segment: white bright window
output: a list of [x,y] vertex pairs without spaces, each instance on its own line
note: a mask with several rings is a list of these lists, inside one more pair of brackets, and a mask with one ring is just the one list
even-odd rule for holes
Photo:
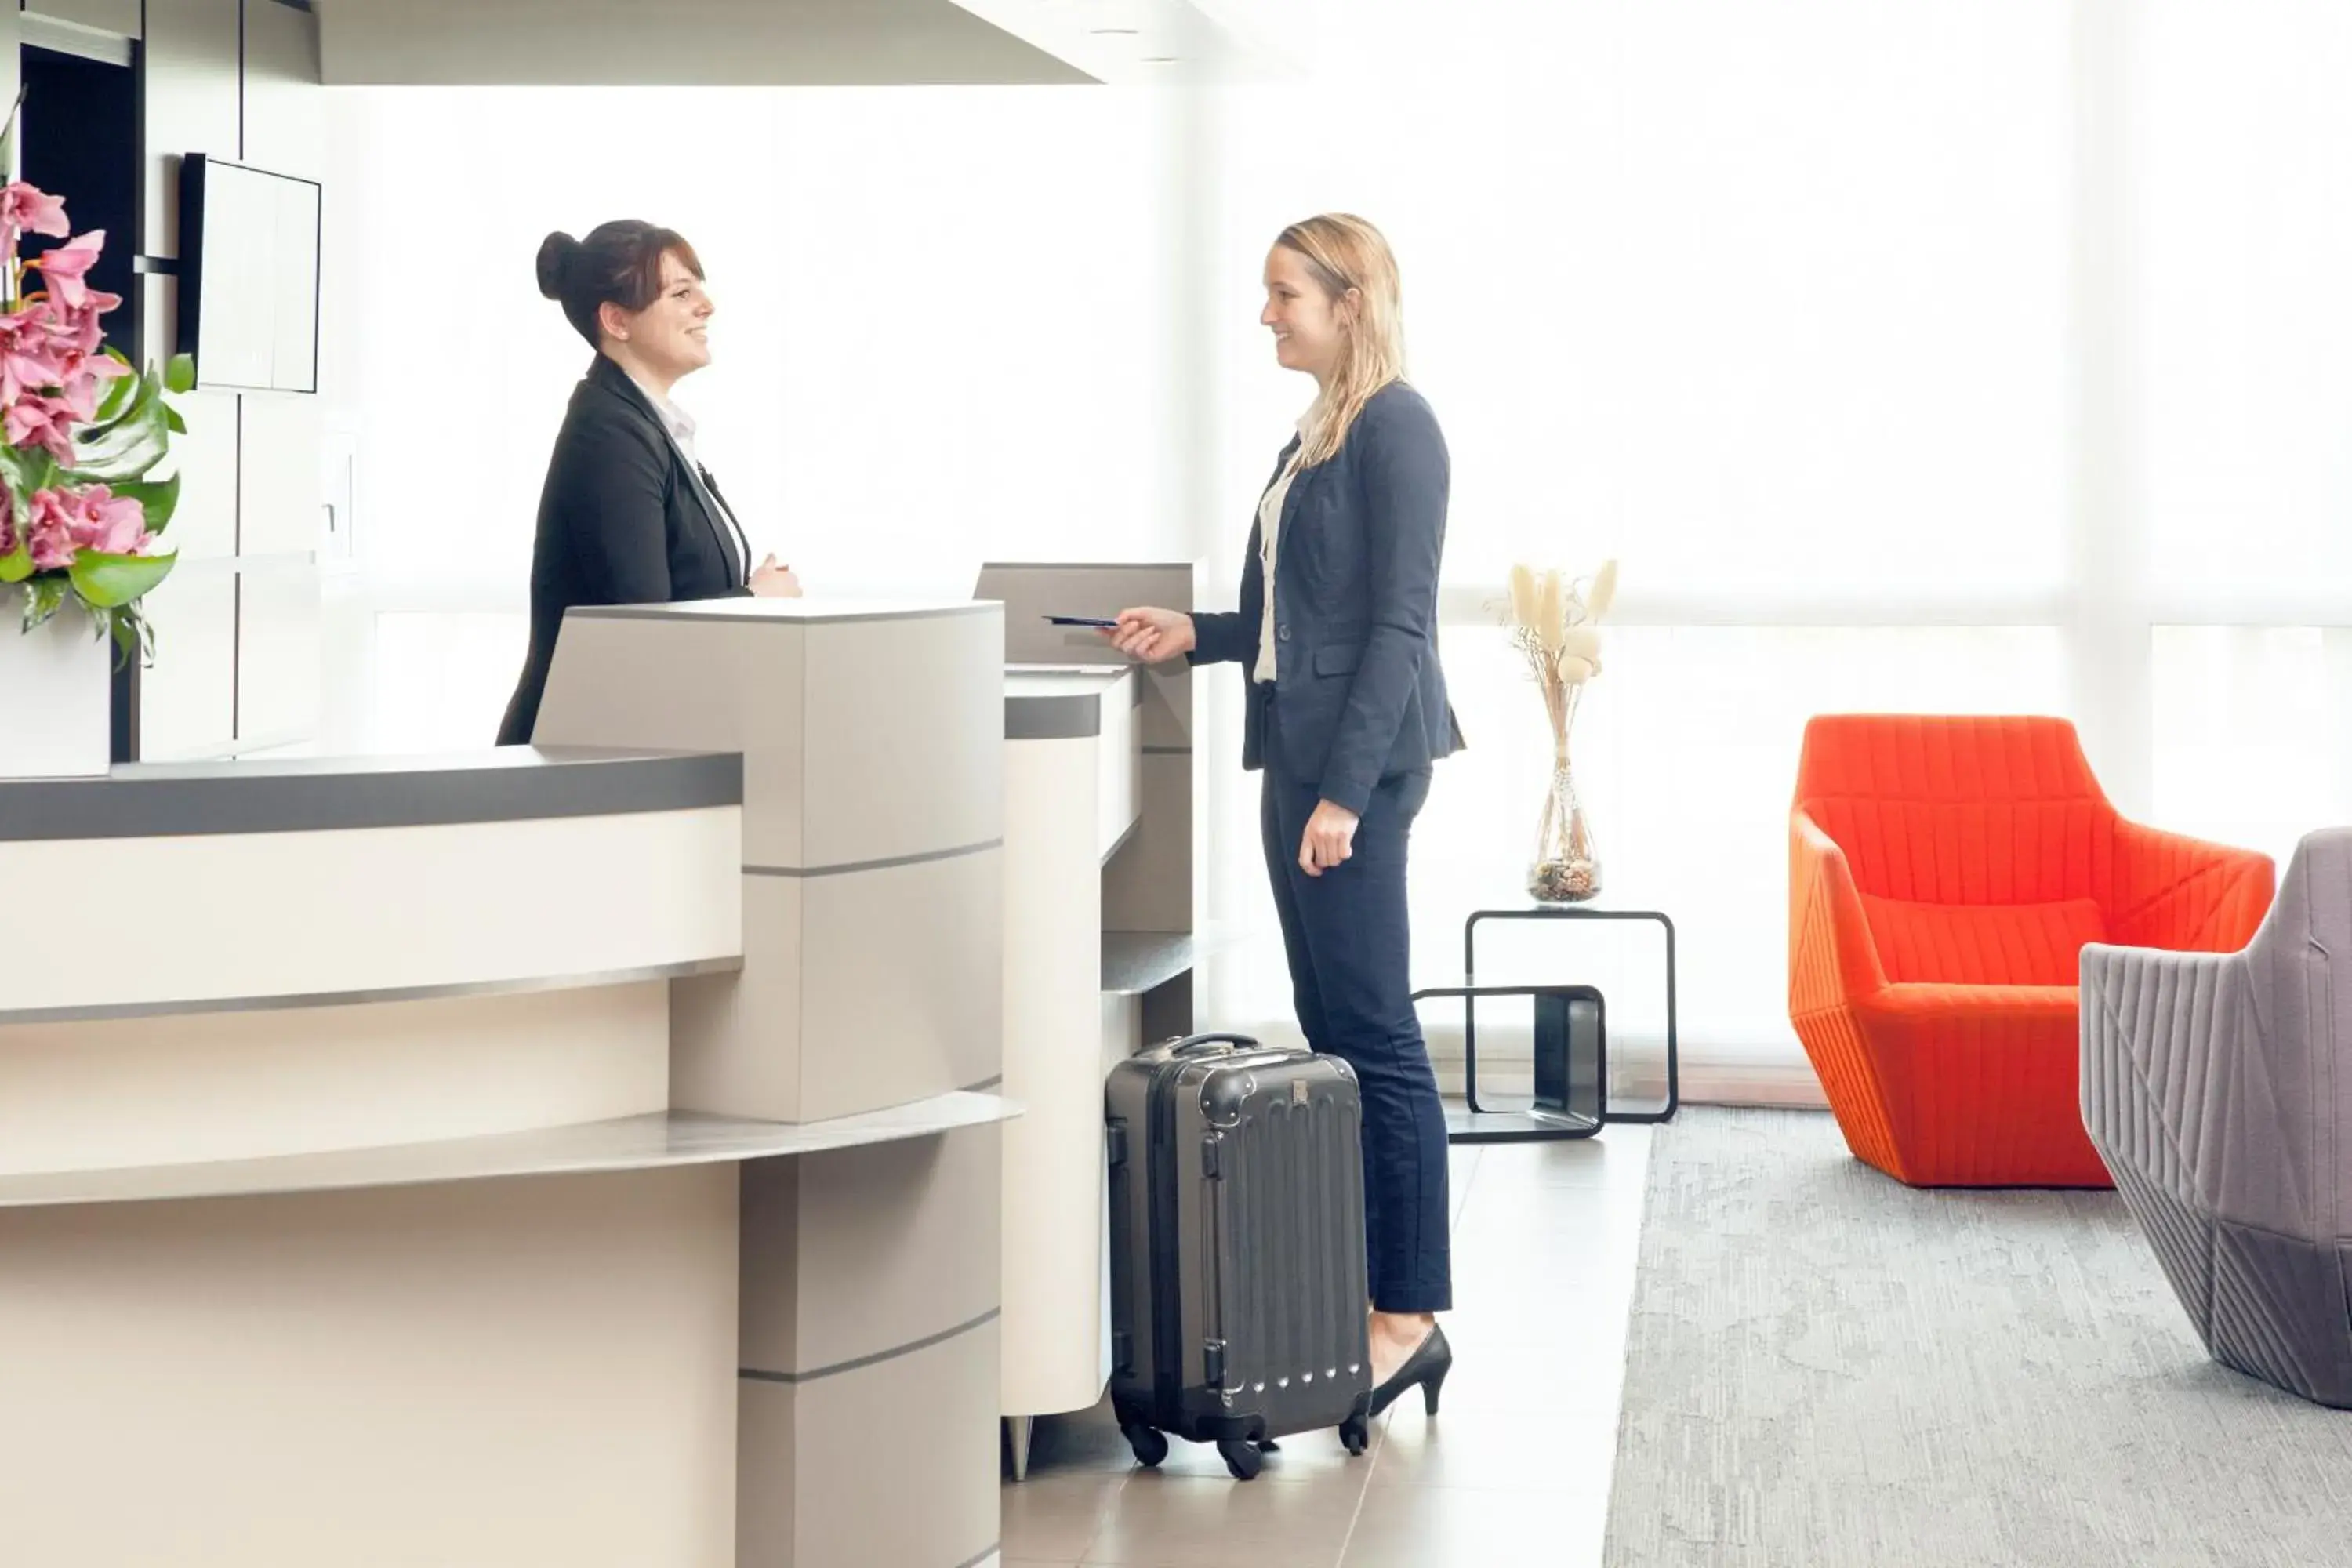
[[[1371,216],[1401,254],[1413,377],[1437,407],[1454,456],[1444,660],[1471,750],[1444,764],[1414,844],[1415,982],[1459,984],[1462,920],[1472,908],[1517,905],[1550,755],[1542,713],[1500,635],[1475,623],[1513,560],[1623,563],[1622,616],[1577,727],[1577,767],[1603,852],[1607,903],[1665,908],[1680,926],[1683,1043],[1689,1059],[1784,1071],[1801,1060],[1786,1019],[1786,818],[1804,719],[1834,709],[2066,712],[2074,697],[2061,611],[2070,579],[2074,41],[2067,8],[2038,4],[1879,5],[1853,0],[1757,6],[1732,3],[1402,5],[1351,7],[1326,86],[1240,89],[1216,98],[1222,315],[1246,321],[1263,248],[1286,220],[1334,207]],[[1267,372],[1265,343],[1235,331],[1219,369],[1235,405],[1223,470],[1237,502],[1215,547],[1221,576],[1236,566],[1251,495],[1304,392]],[[1646,1048],[1654,961],[1621,942],[1550,935],[1550,952],[1496,927],[1482,982],[1596,978],[1612,998],[1612,1037]],[[1237,777],[1223,720],[1212,778],[1222,913],[1244,922],[1267,919],[1250,783]],[[1203,1004],[1219,1025],[1281,1024],[1289,998],[1279,954],[1261,950],[1213,966]],[[1452,1007],[1429,1015],[1442,1053]]]
[[[541,472],[583,349],[531,287],[530,257],[543,231],[628,213],[674,224],[702,247],[721,307],[719,365],[679,391],[753,534],[819,583],[940,558],[1204,558],[1211,584],[1234,584],[1253,504],[1307,388],[1275,368],[1256,320],[1264,249],[1285,222],[1331,207],[1374,218],[1401,253],[1413,374],[1440,411],[1455,459],[1444,648],[1472,750],[1444,765],[1417,839],[1415,978],[1454,981],[1466,910],[1515,902],[1549,749],[1538,710],[1481,609],[1514,558],[1623,562],[1621,611],[1576,741],[1612,900],[1665,906],[1681,924],[1685,1047],[1693,1064],[1803,1077],[1785,1014],[1785,817],[1803,718],[1832,709],[2056,712],[2074,717],[2118,799],[2162,824],[2285,853],[2301,831],[2352,816],[2352,11],[2327,0],[1347,0],[1315,28],[1315,79],[1195,92],[1087,89],[341,94],[337,188],[372,193],[341,231],[349,360],[372,483],[362,518],[368,595],[387,616],[375,662],[379,734],[463,743],[505,700]],[[1251,781],[1238,772],[1238,677],[1202,682],[1207,913],[1270,932]],[[1198,994],[1205,1023],[1280,1032],[1289,1012],[1280,953],[1269,941],[1212,966]],[[1637,1047],[1655,1032],[1640,951],[1586,958]],[[419,252],[417,213],[463,214],[451,243]],[[1528,979],[1553,961],[1497,939]]]

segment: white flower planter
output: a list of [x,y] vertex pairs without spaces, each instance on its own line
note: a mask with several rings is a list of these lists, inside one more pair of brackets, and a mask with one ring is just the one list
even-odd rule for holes
[[28,634],[20,632],[21,594],[0,595],[0,779],[104,775],[109,771],[110,750],[110,675],[116,650],[111,639],[94,637],[89,618],[70,606]]

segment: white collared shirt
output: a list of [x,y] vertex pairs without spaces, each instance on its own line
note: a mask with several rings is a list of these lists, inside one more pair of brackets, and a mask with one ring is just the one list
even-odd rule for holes
[[698,424],[686,411],[632,374],[631,379],[651,402],[666,431],[685,459],[709,513],[722,522],[734,541],[742,577],[738,585],[746,583],[752,564],[749,542],[739,521],[709,487],[693,444]]
[[1264,586],[1259,647],[1250,679],[1255,682],[1273,682],[1277,670],[1275,579],[1280,522],[1286,498],[1298,470],[1298,461],[1306,431],[1315,413],[1312,405],[1297,423],[1302,444],[1262,498],[1258,514],[1262,574]]

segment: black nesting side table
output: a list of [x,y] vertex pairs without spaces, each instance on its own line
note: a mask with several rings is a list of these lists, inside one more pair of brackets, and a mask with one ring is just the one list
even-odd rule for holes
[[[1463,1143],[1552,1141],[1592,1136],[1603,1122],[1654,1123],[1672,1121],[1679,1106],[1677,993],[1675,926],[1666,912],[1652,910],[1538,905],[1473,911],[1465,922],[1464,986],[1418,993],[1419,997],[1461,996],[1465,1011],[1465,1107],[1449,1112],[1449,1141]],[[1664,938],[1664,973],[1666,1000],[1665,1098],[1655,1110],[1622,1111],[1607,1108],[1605,1050],[1598,994],[1590,1010],[1572,1009],[1547,1019],[1545,999],[1590,989],[1569,986],[1480,987],[1476,983],[1475,943],[1478,925],[1488,921],[1648,921],[1660,926]],[[1538,1048],[1548,1044],[1563,1058],[1551,1071],[1576,1085],[1578,1110],[1496,1108],[1481,1103],[1476,1082],[1475,1005],[1479,995],[1527,994],[1538,996]],[[1590,1029],[1592,1059],[1589,1068],[1580,1059],[1579,1035]],[[1580,1113],[1587,1103],[1595,1113]]]

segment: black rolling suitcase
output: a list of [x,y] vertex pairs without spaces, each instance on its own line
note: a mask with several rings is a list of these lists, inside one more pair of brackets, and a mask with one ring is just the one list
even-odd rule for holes
[[1276,1437],[1336,1426],[1350,1454],[1360,1454],[1369,1442],[1370,1381],[1360,1094],[1353,1070],[1342,1060],[1231,1035],[1205,1035],[1150,1048],[1114,1068],[1107,1085],[1114,1410],[1139,1463],[1156,1466],[1167,1454],[1167,1434],[1215,1444],[1237,1479],[1254,1479]]

